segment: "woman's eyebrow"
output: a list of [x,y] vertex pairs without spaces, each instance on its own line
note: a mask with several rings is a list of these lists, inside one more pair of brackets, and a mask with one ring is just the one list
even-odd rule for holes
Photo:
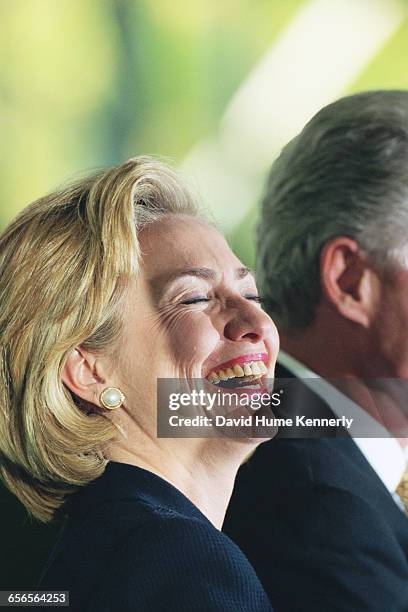
[[[174,271],[170,274],[165,274],[159,280],[156,276],[155,282],[159,281],[159,284],[166,285],[180,278],[187,276],[191,276],[204,279],[205,280],[215,280],[219,277],[219,273],[210,268],[204,267],[188,267],[190,268],[185,268]],[[249,268],[241,266],[235,270],[235,277],[238,279],[244,278],[247,274],[254,276],[254,273]]]
[[190,268],[184,269],[175,274],[174,278],[172,280],[182,277],[187,276],[192,276],[204,279],[205,280],[216,280],[218,275],[213,269],[202,267],[196,268]]
[[[212,269],[208,268],[187,268],[176,274],[176,278],[183,276],[193,276],[210,280],[215,280],[220,275]],[[235,278],[239,279],[243,278],[249,274],[250,275],[255,276],[253,272],[250,268],[244,266],[240,266],[235,271]]]

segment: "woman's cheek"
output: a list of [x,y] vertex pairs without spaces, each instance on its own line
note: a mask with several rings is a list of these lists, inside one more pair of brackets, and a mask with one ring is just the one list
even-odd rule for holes
[[208,358],[216,348],[220,339],[219,333],[215,330],[213,326],[208,325],[208,316],[205,321],[185,321],[183,328],[174,340],[174,353],[180,369],[183,371],[183,375],[188,377],[201,376],[201,369],[202,365]]

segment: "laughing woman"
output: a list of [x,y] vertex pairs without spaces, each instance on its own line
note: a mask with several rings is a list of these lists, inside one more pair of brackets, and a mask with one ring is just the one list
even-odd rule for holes
[[70,591],[71,609],[78,611],[192,612],[251,612],[271,609],[257,577],[243,554],[220,530],[239,464],[256,445],[255,439],[211,438],[157,438],[156,433],[156,386],[158,378],[198,378],[219,371],[218,364],[241,364],[258,354],[272,376],[278,348],[277,330],[258,304],[255,282],[216,230],[200,218],[187,191],[169,167],[144,156],[99,173],[34,202],[13,221],[0,238],[0,469],[4,482],[34,516],[47,523],[57,514],[65,516],[64,528],[43,572],[39,589]]

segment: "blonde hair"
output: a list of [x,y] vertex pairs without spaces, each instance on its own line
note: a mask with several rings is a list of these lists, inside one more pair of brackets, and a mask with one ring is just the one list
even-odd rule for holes
[[149,157],[138,157],[116,167],[97,172],[36,201],[22,211],[0,236],[0,474],[5,484],[20,500],[31,514],[44,522],[51,520],[68,495],[102,474],[107,463],[100,450],[102,445],[113,438],[116,432],[112,422],[98,412],[87,414],[61,382],[62,369],[69,352],[79,344],[96,351],[110,348],[119,337],[121,329],[120,307],[130,280],[139,272],[140,255],[137,233],[140,228],[164,215],[178,213],[197,216],[198,212],[190,195],[175,173],[165,165]]

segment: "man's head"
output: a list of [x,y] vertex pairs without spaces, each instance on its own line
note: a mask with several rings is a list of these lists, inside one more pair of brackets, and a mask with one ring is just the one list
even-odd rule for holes
[[[348,346],[356,357],[356,371],[361,375],[408,377],[408,91],[374,91],[346,97],[322,109],[286,147],[272,166],[263,203],[258,233],[257,274],[267,309],[277,322],[285,338],[309,337],[312,329],[316,344],[338,353],[338,358],[350,360]],[[373,367],[361,367],[361,359],[364,355]],[[328,359],[328,355],[321,354],[320,360]]]

